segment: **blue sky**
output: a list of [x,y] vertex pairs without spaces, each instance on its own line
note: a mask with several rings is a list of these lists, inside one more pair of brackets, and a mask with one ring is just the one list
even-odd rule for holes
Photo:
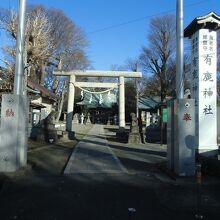
[[[87,51],[89,58],[92,62],[94,69],[101,70],[109,70],[112,64],[123,65],[127,58],[136,58],[140,53],[142,46],[147,45],[147,41],[146,37],[148,33],[149,20],[154,16],[157,16],[166,13],[170,14],[171,13],[175,14],[176,0],[159,0],[155,1],[151,0],[26,0],[28,4],[41,4],[47,7],[52,7],[61,9],[78,25],[83,28],[87,36],[89,43]],[[184,0],[184,26],[187,26],[195,17],[203,15],[211,11],[213,11],[220,15],[220,0]],[[17,8],[19,0],[0,0],[0,8]],[[0,44],[6,43],[4,35],[0,35]],[[2,54],[0,54],[0,58],[2,58]]]

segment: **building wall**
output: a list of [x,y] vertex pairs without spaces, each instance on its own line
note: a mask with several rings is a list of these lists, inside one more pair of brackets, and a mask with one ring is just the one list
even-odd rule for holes
[[31,102],[39,104],[43,103],[42,102],[42,97],[38,97],[38,98],[33,99]]
[[40,104],[44,105],[46,108],[45,107],[44,111],[46,115],[46,116],[53,110],[54,110],[53,104],[54,100],[53,102],[52,100],[40,97],[38,99],[32,100],[33,103]]

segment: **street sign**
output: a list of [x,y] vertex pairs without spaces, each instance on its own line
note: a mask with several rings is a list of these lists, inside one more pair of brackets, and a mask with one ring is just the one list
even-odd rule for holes
[[167,108],[163,108],[162,111],[162,121],[163,123],[167,123]]

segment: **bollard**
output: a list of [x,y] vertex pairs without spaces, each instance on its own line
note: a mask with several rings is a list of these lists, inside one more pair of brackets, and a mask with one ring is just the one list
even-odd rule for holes
[[201,164],[197,164],[196,174],[197,190],[197,198],[196,211],[195,218],[198,219],[203,219],[203,215],[201,213],[201,189],[202,179]]
[[129,220],[133,220],[137,219],[135,218],[136,214],[136,209],[134,208],[128,208]]

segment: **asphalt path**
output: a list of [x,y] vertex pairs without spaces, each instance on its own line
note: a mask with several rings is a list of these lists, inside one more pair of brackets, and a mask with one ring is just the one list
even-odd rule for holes
[[[195,214],[198,213],[197,200],[198,196],[197,186],[194,178],[174,178],[164,171],[164,164],[166,161],[166,150],[164,146],[148,144],[132,146],[127,144],[119,143],[115,139],[114,131],[110,129],[105,129],[101,126],[92,127],[83,138],[81,138],[77,145],[71,147],[71,143],[60,143],[29,152],[29,166],[22,170],[14,174],[6,175],[0,175],[3,180],[0,191],[0,219],[43,220],[61,220],[65,219],[88,220],[126,220],[130,219],[141,220],[154,220],[171,219],[186,220],[195,219]],[[220,209],[220,192],[218,179],[209,177],[205,178],[200,191],[201,199],[201,205],[200,210],[205,219],[215,220],[219,219]],[[130,208],[135,211],[132,217],[129,213]],[[80,132],[84,130],[81,126]]]
[[121,163],[114,153],[108,145],[108,142],[105,136],[104,125],[94,125],[92,128],[75,147],[75,148],[71,156],[64,172],[64,174],[85,173],[123,173],[128,171]]

